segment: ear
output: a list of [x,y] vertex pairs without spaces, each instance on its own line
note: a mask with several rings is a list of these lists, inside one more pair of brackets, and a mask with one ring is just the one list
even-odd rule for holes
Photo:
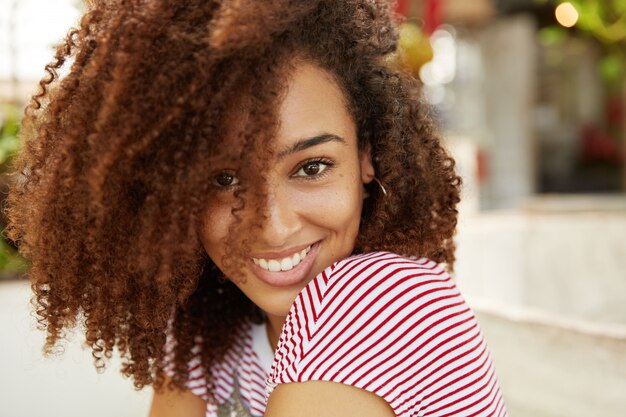
[[361,178],[362,184],[367,184],[374,180],[375,174],[374,166],[373,166],[371,154],[371,146],[368,142],[364,149],[359,152]]

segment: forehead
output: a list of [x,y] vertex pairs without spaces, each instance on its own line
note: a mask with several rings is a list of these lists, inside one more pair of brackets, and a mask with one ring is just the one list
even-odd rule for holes
[[286,145],[303,137],[311,137],[324,132],[335,134],[345,139],[349,144],[352,142],[356,143],[356,129],[353,118],[348,109],[347,98],[330,73],[310,63],[299,63],[294,66],[287,83],[284,98],[279,107],[277,115],[279,121],[276,141],[276,145]]
[[227,111],[221,118],[222,130],[226,132],[225,141],[226,146],[216,146],[215,151],[215,161],[219,163],[239,164],[241,157],[249,162],[269,150],[273,155],[278,155],[299,140],[325,134],[340,136],[350,147],[355,147],[357,142],[355,125],[352,115],[348,109],[348,99],[331,74],[325,70],[306,61],[293,62],[283,67],[286,71],[280,72],[287,75],[279,88],[281,93],[277,95],[277,101],[270,105],[274,110],[264,110],[255,114],[271,113],[272,126],[265,126],[259,132],[266,140],[253,135],[255,142],[261,141],[264,145],[253,147],[257,151],[242,154],[243,136],[248,128],[254,130],[258,119],[250,117],[249,113],[255,106],[252,99],[254,91],[242,87],[240,94],[236,94]]

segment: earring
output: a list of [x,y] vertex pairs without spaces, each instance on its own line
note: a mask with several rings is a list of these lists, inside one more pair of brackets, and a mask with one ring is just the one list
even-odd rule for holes
[[381,181],[378,178],[374,177],[373,176],[373,180],[377,183],[383,194],[385,197],[387,194],[387,192]]

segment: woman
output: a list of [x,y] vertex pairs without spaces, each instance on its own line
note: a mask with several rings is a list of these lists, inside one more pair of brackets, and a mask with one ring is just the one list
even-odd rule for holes
[[[9,194],[9,235],[32,262],[31,276],[41,324],[48,330],[48,350],[63,336],[63,329],[82,321],[98,368],[118,349],[124,361],[122,373],[133,377],[136,388],[152,385],[156,388],[150,415],[378,416],[506,415],[490,356],[473,315],[440,263],[452,269],[459,185],[452,160],[443,150],[415,80],[394,66],[398,38],[386,0],[166,2],[93,1],[77,29],[71,31],[26,111],[22,137],[26,143],[15,168],[20,174]],[[55,72],[71,57],[71,69],[60,79]]]

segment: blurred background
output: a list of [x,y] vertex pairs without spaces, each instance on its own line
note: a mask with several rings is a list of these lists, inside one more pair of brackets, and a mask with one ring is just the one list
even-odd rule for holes
[[[492,352],[511,417],[602,416],[626,416],[626,139],[626,0],[400,0],[393,3],[401,18],[401,61],[424,85],[424,90],[440,122],[446,146],[455,157],[464,180],[455,279],[477,315]],[[115,358],[106,372],[98,375],[92,365],[90,352],[81,347],[82,335],[78,331],[52,360],[40,356],[45,334],[37,330],[29,302],[30,292],[24,273],[28,266],[5,238],[0,238],[0,396],[0,417],[77,416],[146,416],[151,391],[134,392],[131,381],[121,378]],[[77,21],[84,7],[80,0],[0,0],[0,199],[6,195],[6,173],[13,154],[19,149],[19,122],[23,108],[52,57],[53,47]]]

